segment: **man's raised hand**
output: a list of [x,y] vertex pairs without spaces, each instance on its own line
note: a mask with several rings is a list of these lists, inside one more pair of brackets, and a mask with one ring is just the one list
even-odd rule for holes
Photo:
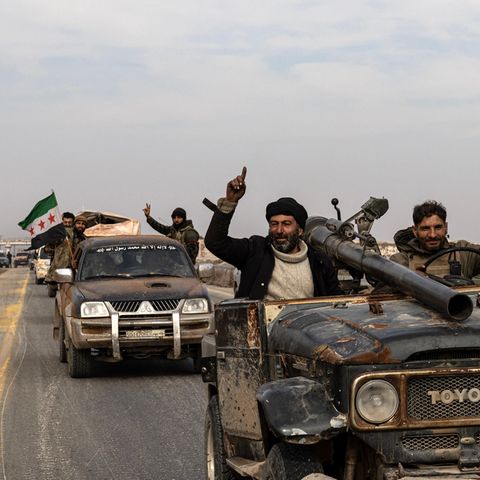
[[146,205],[144,209],[143,207],[143,211],[146,217],[148,218],[150,215],[151,208],[151,204],[146,203]]
[[245,193],[246,189],[245,176],[246,178],[247,168],[245,167],[242,168],[242,173],[230,181],[228,182],[226,190],[226,200],[233,202],[238,202],[242,198]]

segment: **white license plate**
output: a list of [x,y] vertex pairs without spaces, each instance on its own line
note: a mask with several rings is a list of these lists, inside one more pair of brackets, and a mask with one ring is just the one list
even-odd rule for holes
[[146,330],[126,330],[125,334],[127,338],[135,338],[152,337],[163,338],[165,335],[165,330],[161,329],[150,329]]

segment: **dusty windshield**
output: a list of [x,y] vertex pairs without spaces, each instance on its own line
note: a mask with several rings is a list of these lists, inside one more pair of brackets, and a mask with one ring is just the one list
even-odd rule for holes
[[187,259],[185,252],[174,245],[140,245],[115,246],[101,247],[87,251],[81,265],[78,279],[83,280],[98,278],[106,278],[119,277],[129,278],[147,276],[168,276],[193,277],[194,273]]

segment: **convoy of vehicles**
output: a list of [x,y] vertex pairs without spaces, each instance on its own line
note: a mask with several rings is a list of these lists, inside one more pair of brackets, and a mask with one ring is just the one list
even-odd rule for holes
[[[373,200],[348,222],[317,217],[307,221],[306,235],[311,244],[328,252],[345,271],[350,271],[358,289],[349,295],[326,298],[279,301],[228,300],[218,304],[215,311],[216,335],[204,337],[203,345],[202,376],[208,387],[209,401],[205,426],[206,476],[209,480],[229,480],[244,477],[259,479],[298,480],[308,476],[351,480],[480,479],[480,288],[467,279],[455,278],[452,287],[420,275],[379,255],[375,240],[369,233],[372,221],[382,215],[384,208]],[[378,280],[391,289],[391,293],[376,294],[364,290],[359,279],[364,275],[379,289]],[[360,226],[370,225],[356,234],[352,220]]]
[[213,316],[211,300],[181,244],[157,235],[127,235],[90,238],[81,243],[75,254],[77,269],[56,270],[56,279],[60,287],[55,300],[54,335],[58,340],[58,353],[73,378],[91,376],[96,361],[119,361],[127,357],[158,355],[168,358],[192,357],[207,386],[209,400],[205,423],[206,479],[211,480],[232,480],[243,477],[268,480],[300,480],[308,478],[326,478],[350,480],[480,479],[480,287],[468,279],[421,276],[379,255],[378,245],[370,233],[371,225],[389,206],[373,198],[347,221],[314,217],[307,222],[306,236],[310,244],[329,253],[342,275],[343,296],[279,301],[233,299],[218,303]]
[[54,334],[58,340],[60,361],[67,361],[69,373],[72,377],[87,377],[92,375],[95,361],[119,361],[126,357],[144,357],[154,355],[175,359],[190,357],[194,359],[194,368],[199,371],[201,356],[201,340],[203,336],[214,332],[212,305],[205,285],[200,281],[184,248],[180,243],[160,235],[126,235],[89,238],[78,245],[75,257],[77,267],[76,271],[69,269],[56,270],[55,278],[60,287],[55,300]]

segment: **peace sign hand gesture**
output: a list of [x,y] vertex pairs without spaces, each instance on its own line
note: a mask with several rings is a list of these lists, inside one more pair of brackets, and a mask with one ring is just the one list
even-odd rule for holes
[[147,203],[146,204],[145,208],[143,208],[143,212],[144,212],[146,218],[148,218],[150,216],[151,208],[151,204]]

